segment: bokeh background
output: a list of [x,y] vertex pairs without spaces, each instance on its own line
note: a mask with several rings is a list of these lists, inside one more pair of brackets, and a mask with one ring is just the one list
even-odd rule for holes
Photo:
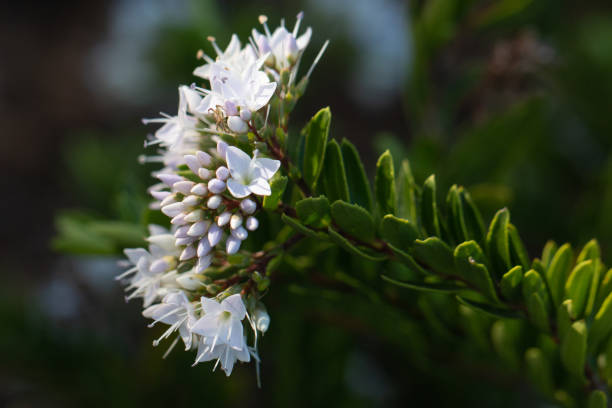
[[197,49],[212,52],[205,38],[212,33],[223,47],[235,31],[245,40],[262,12],[275,24],[284,16],[291,27],[300,9],[315,32],[304,61],[311,60],[327,37],[332,41],[292,119],[295,132],[319,108],[328,104],[333,112],[332,136],[348,138],[358,146],[370,171],[378,154],[389,147],[396,159],[409,157],[418,181],[435,172],[443,191],[453,183],[466,185],[488,218],[499,207],[508,206],[532,257],[537,255],[548,238],[578,246],[598,237],[608,264],[612,259],[612,11],[609,1],[529,0],[299,0],[289,1],[139,0],[36,2],[25,0],[0,5],[0,213],[2,217],[0,258],[0,407],[120,406],[356,406],[546,406],[519,375],[503,371],[474,343],[452,350],[442,339],[427,357],[419,352],[423,342],[443,336],[411,317],[371,306],[367,298],[352,293],[312,295],[289,285],[278,284],[267,302],[273,322],[263,341],[263,390],[257,390],[253,365],[237,367],[230,380],[207,364],[192,368],[190,353],[176,352],[162,361],[163,348],[150,347],[157,330],[147,329],[137,301],[127,304],[116,281],[118,249],[140,239],[150,167],[137,164],[147,130],[139,119],[176,110],[178,84],[191,83]]

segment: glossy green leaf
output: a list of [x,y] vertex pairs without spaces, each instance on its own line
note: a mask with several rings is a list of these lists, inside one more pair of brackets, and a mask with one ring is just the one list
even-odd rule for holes
[[386,256],[371,252],[365,249],[358,248],[358,247],[340,234],[331,227],[329,227],[328,232],[331,240],[347,251],[360,256],[369,260],[376,261],[382,261],[386,259]]
[[530,260],[526,250],[518,232],[516,228],[513,224],[509,223],[507,229],[508,227],[508,234],[510,254],[511,264],[520,264],[523,268],[527,269],[529,266]]
[[448,245],[436,237],[431,237],[424,240],[416,240],[412,249],[412,253],[417,260],[428,266],[436,273],[443,276],[453,275],[455,273],[453,252],[448,246]]
[[523,269],[519,264],[504,274],[500,282],[500,290],[502,295],[507,299],[512,300],[516,300],[520,292],[520,285],[522,281],[523,277]]
[[499,301],[493,282],[485,264],[486,260],[485,256],[481,249],[475,241],[467,241],[457,246],[454,251],[454,260],[455,268],[459,276],[478,290],[483,295],[495,301]]
[[567,333],[572,323],[571,312],[572,314],[572,302],[570,299],[566,299],[557,309],[557,332],[560,339],[563,339]]
[[508,233],[509,214],[508,210],[505,208],[498,211],[495,215],[490,225],[486,238],[486,250],[493,267],[493,271],[499,279],[511,267],[510,260],[510,253]]
[[316,185],[323,166],[331,119],[331,113],[329,107],[326,107],[317,112],[303,130],[305,141],[304,153],[302,169],[303,177],[307,184],[313,189]]
[[328,226],[331,220],[329,201],[324,195],[319,197],[311,197],[298,201],[295,206],[298,217],[303,224],[317,228],[322,228]]
[[479,311],[496,318],[519,318],[520,314],[513,310],[492,305],[472,300],[460,296],[456,296],[457,300],[462,304],[475,310]]
[[373,209],[372,202],[372,195],[370,186],[363,164],[355,147],[349,140],[343,139],[341,143],[341,148],[346,176],[348,182],[350,202],[359,205],[371,213]]
[[342,201],[335,201],[330,207],[332,218],[338,227],[350,236],[362,242],[370,242],[374,239],[375,225],[372,217],[368,211],[358,205],[349,203]]
[[289,226],[297,232],[312,238],[323,241],[328,241],[329,239],[327,235],[321,232],[315,231],[305,226],[298,220],[294,218],[290,217],[285,214],[281,214],[281,218],[285,224]]
[[534,292],[529,295],[526,299],[527,312],[531,321],[536,327],[545,332],[549,332],[550,328],[549,315],[544,302],[539,294]]
[[532,293],[537,293],[542,301],[547,311],[547,312],[551,311],[551,304],[548,289],[544,280],[541,275],[537,272],[532,269],[524,274],[522,285],[523,296],[527,301]]
[[463,207],[464,224],[468,234],[468,239],[474,240],[480,244],[484,244],[485,229],[481,214],[473,201],[469,192],[461,187],[458,189],[461,200],[461,203]]
[[413,224],[418,226],[418,211],[419,189],[415,182],[411,169],[409,161],[405,158],[401,164],[400,171],[398,177],[398,213],[400,217],[410,220]]
[[596,239],[592,239],[584,246],[577,258],[576,263],[580,263],[586,260],[592,260],[594,261],[600,259],[601,255],[601,250],[597,240]]
[[608,408],[607,397],[606,395],[603,391],[599,390],[595,390],[590,393],[588,400],[587,408]]
[[561,343],[560,351],[561,355],[561,360],[567,370],[576,376],[583,378],[584,376],[584,368],[586,359],[587,343],[587,329],[584,321],[580,320],[571,325],[565,337]]
[[612,293],[610,293],[597,312],[591,324],[589,335],[589,348],[592,350],[596,350],[602,341],[604,341],[612,332]]
[[552,260],[558,249],[558,246],[554,241],[551,240],[547,241],[542,251],[542,252],[541,260],[543,264],[547,269],[549,267]]
[[594,308],[597,309],[600,307],[610,293],[612,293],[612,269],[609,269],[605,274],[600,283],[597,292],[596,302],[595,303]]
[[552,395],[554,388],[554,383],[551,363],[541,349],[533,347],[525,351],[525,364],[527,371],[527,375],[536,388],[545,395]]
[[569,244],[564,244],[554,254],[550,260],[549,265],[546,271],[546,277],[551,293],[554,305],[559,305],[563,299],[566,282],[572,267],[573,257],[573,252]]
[[597,294],[600,283],[601,275],[603,272],[604,267],[601,262],[599,258],[593,260],[594,264],[593,269],[594,272],[591,281],[591,285],[590,285],[585,308],[585,316],[590,316],[595,306]]
[[590,287],[595,271],[593,261],[589,260],[580,263],[573,269],[566,283],[565,288],[566,297],[572,300],[573,304],[572,310],[573,314],[572,318],[577,319],[583,316],[587,303]]
[[271,188],[271,193],[269,196],[265,196],[263,200],[263,208],[270,210],[274,210],[277,208],[283,194],[287,185],[288,178],[284,176],[273,177],[270,184]]
[[425,182],[422,190],[421,213],[421,218],[423,226],[428,236],[440,236],[440,232],[441,232],[436,199],[436,185],[435,176],[431,175]]
[[521,343],[521,335],[524,324],[521,320],[499,319],[491,326],[491,339],[494,349],[507,365],[516,371],[520,368],[522,361],[517,345]]
[[349,191],[347,178],[345,172],[343,160],[340,148],[338,144],[335,140],[329,140],[325,154],[325,158],[322,172],[320,177],[322,182],[323,190],[331,202],[338,200],[349,201]]
[[396,208],[396,192],[393,160],[390,152],[387,150],[378,158],[375,181],[375,195],[377,204],[381,215],[390,214],[395,214]]
[[386,242],[404,251],[408,250],[412,245],[415,240],[419,238],[418,230],[411,222],[405,219],[399,218],[391,214],[388,214],[383,217],[380,228],[380,235]]
[[446,205],[448,217],[448,226],[450,231],[456,242],[468,241],[467,232],[464,223],[463,209],[457,186],[456,185],[452,185],[446,197]]
[[466,289],[465,286],[461,286],[454,283],[439,283],[417,282],[411,282],[399,281],[389,277],[385,275],[381,275],[381,278],[386,281],[402,287],[422,291],[444,293],[454,293],[462,291]]
[[431,275],[431,272],[425,269],[417,263],[413,257],[404,251],[400,249],[389,243],[387,243],[388,246],[393,252],[396,256],[397,260],[409,268],[409,269],[422,275]]

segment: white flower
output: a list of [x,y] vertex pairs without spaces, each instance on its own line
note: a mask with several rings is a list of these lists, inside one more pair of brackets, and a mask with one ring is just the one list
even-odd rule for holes
[[192,348],[193,336],[189,327],[195,323],[196,319],[193,306],[189,301],[183,291],[175,291],[166,295],[163,299],[161,303],[146,308],[143,312],[143,316],[154,320],[150,327],[159,322],[165,323],[170,326],[166,332],[153,343],[157,345],[162,339],[166,338],[177,330],[185,345],[186,350]]
[[220,363],[222,368],[227,376],[231,375],[234,365],[237,360],[244,362],[250,362],[250,354],[248,348],[245,346],[242,350],[237,350],[225,344],[219,344],[212,346],[208,343],[210,342],[209,338],[201,338],[199,344],[194,365],[204,361],[209,361],[217,359],[217,364]]
[[[248,65],[243,71],[229,70],[224,64],[217,62],[210,65],[210,74],[211,90],[202,100],[195,111],[200,114],[207,114],[211,109],[215,110],[218,106],[222,108],[227,116],[239,116],[241,111],[256,112],[267,104],[276,91],[276,82],[270,80],[266,74],[260,70],[265,60],[265,56]],[[233,127],[243,128],[242,124],[232,123]]]
[[[243,70],[257,59],[255,53],[250,43],[241,49],[240,41],[237,35],[233,34],[230,42],[225,51],[221,51],[212,37],[208,38],[210,39],[217,54],[216,62],[221,64],[230,70],[234,70],[239,72]],[[207,63],[196,68],[193,72],[193,74],[205,79],[209,79],[211,67],[216,61],[204,54],[201,54]]]
[[264,16],[260,16],[260,21],[264,26],[266,34],[262,34],[253,28],[252,33],[253,39],[258,48],[260,55],[270,53],[270,57],[267,62],[275,67],[276,70],[280,72],[283,68],[288,68],[295,64],[297,60],[307,46],[310,40],[312,32],[310,26],[301,36],[297,36],[300,24],[303,17],[303,13],[299,13],[293,32],[289,32],[283,25],[279,27],[271,34],[266,24],[267,18]]
[[201,298],[203,316],[191,327],[192,332],[208,338],[207,342],[212,350],[218,345],[226,345],[237,351],[241,351],[247,347],[244,337],[242,321],[246,316],[246,310],[240,294],[235,294],[228,297],[221,302],[205,297]]
[[271,194],[271,189],[268,181],[276,172],[280,166],[280,161],[266,158],[257,158],[256,155],[252,158],[237,147],[231,146],[226,149],[226,160],[230,173],[230,177],[227,181],[227,187],[230,193],[236,198],[243,198],[253,193],[253,194],[266,196]]
[[172,150],[181,145],[185,137],[198,137],[199,135],[195,129],[199,119],[187,113],[195,113],[196,106],[200,106],[201,98],[198,93],[186,86],[179,86],[179,106],[177,116],[172,117],[165,115],[165,118],[151,119],[143,119],[143,123],[163,123],[163,126],[156,131],[155,136],[156,140],[150,144],[160,143]]

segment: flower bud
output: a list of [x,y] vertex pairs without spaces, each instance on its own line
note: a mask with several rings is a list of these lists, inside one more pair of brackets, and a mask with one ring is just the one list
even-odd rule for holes
[[224,181],[229,177],[229,172],[228,168],[224,166],[220,166],[216,171],[216,175],[217,179]]
[[194,237],[198,237],[204,234],[208,229],[210,225],[210,221],[206,220],[202,220],[197,222],[190,227],[187,233],[190,236]]
[[216,178],[212,178],[208,183],[208,189],[211,193],[215,194],[219,194],[226,190],[226,186],[225,182]]
[[199,196],[203,196],[207,194],[208,193],[208,189],[205,183],[198,183],[191,189],[191,193]]
[[201,220],[203,215],[204,214],[202,210],[198,209],[192,211],[183,218],[187,222],[193,223]]
[[188,231],[190,227],[187,225],[185,225],[178,228],[177,229],[174,233],[174,237],[177,238],[182,238],[187,237],[187,231]]
[[225,225],[229,222],[230,222],[231,213],[227,211],[226,211],[219,215],[219,216],[217,220],[217,224],[220,228],[221,227]]
[[247,122],[251,119],[252,115],[251,111],[247,109],[241,109],[240,112],[240,117],[243,121]]
[[176,282],[182,287],[187,290],[193,291],[197,290],[203,286],[202,282],[192,273],[183,273],[176,278]]
[[251,315],[255,323],[256,329],[263,333],[264,333],[268,330],[270,323],[270,317],[262,303],[258,305]]
[[213,195],[208,199],[207,204],[206,204],[209,209],[216,209],[221,205],[222,201],[222,200],[221,196],[217,195]]
[[160,202],[160,207],[164,207],[170,204],[172,204],[176,202],[176,195],[174,194],[170,194],[172,195],[169,195]]
[[186,180],[184,180],[173,184],[172,188],[177,191],[185,195],[189,194],[191,189],[195,184],[194,182]]
[[216,224],[212,224],[212,225],[209,229],[207,238],[211,247],[213,247],[217,245],[220,241],[222,237],[222,231]]
[[231,255],[236,253],[240,248],[241,244],[241,240],[236,238],[232,236],[231,236],[227,238],[226,243],[226,251],[228,255]]
[[256,203],[252,200],[247,198],[241,201],[240,206],[241,210],[246,214],[250,214],[254,213],[257,207]]
[[217,154],[225,160],[226,154],[226,150],[228,146],[228,144],[223,141],[219,141],[217,144]]
[[174,217],[182,212],[184,207],[182,202],[178,202],[177,203],[173,203],[165,206],[161,208],[162,213],[170,217]]
[[161,258],[162,259],[158,259],[153,262],[152,263],[150,267],[150,272],[154,273],[155,274],[159,274],[164,272],[169,269],[168,268],[169,266],[165,259]]
[[255,217],[251,216],[249,217],[248,217],[245,223],[246,229],[250,231],[254,231],[258,228],[259,224],[258,220]]
[[159,247],[168,251],[174,250],[175,246],[175,238],[170,234],[156,234],[158,235],[153,235],[147,238],[147,240],[150,244],[155,245]]
[[236,133],[240,134],[245,133],[248,131],[248,127],[247,123],[238,116],[229,116],[227,120],[227,122],[229,129]]
[[196,271],[197,273],[201,273],[210,266],[210,265],[212,261],[212,254],[207,254],[207,255],[200,257],[196,265]]
[[211,248],[207,237],[200,239],[198,246],[197,247],[197,256],[201,258],[208,254],[210,252]]
[[200,168],[199,170],[198,168],[198,175],[201,179],[206,180],[210,178],[211,176],[211,171],[208,169],[204,168]]
[[236,237],[238,239],[243,240],[247,238],[248,236],[248,232],[241,226],[231,231],[232,236]]
[[175,242],[177,246],[188,245],[192,244],[196,239],[196,237],[186,236],[188,237],[177,238]]
[[185,213],[181,213],[171,219],[171,224],[176,225],[182,225],[188,223],[184,219],[186,215]]
[[185,162],[188,167],[194,174],[198,174],[198,172],[202,165],[201,164],[197,157],[193,155],[185,155],[184,158]]
[[173,194],[172,193],[167,191],[149,191],[149,192],[153,198],[154,198],[157,200],[162,201],[169,196]]
[[184,180],[182,177],[175,174],[168,174],[160,173],[162,174],[157,174],[156,177],[165,184],[169,186],[171,186],[175,183]]
[[183,204],[187,207],[194,207],[200,203],[202,199],[201,198],[201,197],[194,195],[190,195],[183,199]]
[[230,227],[232,230],[237,228],[241,225],[243,220],[241,215],[239,214],[235,214],[231,216],[230,221]]
[[180,261],[182,261],[190,259],[196,256],[196,250],[194,246],[190,245],[185,248],[182,252],[179,258]]
[[201,151],[197,151],[196,153],[196,157],[202,166],[209,166],[211,163],[211,157],[208,153]]

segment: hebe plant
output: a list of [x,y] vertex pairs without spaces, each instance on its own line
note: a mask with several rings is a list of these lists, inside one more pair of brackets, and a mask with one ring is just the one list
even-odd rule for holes
[[[362,295],[372,304],[404,310],[404,304],[416,305],[432,336],[448,336],[450,342],[466,342],[491,347],[508,370],[522,372],[543,395],[566,406],[606,407],[612,372],[612,272],[602,262],[597,241],[592,240],[579,250],[549,241],[538,258],[530,259],[507,209],[500,209],[489,223],[484,220],[467,190],[454,184],[440,201],[434,175],[417,185],[406,159],[396,175],[391,153],[387,151],[378,159],[372,188],[356,147],[348,140],[330,138],[331,109],[323,108],[298,132],[289,132],[290,114],[307,87],[310,73],[327,45],[326,43],[305,77],[297,78],[303,51],[310,39],[310,29],[298,36],[301,14],[292,33],[282,26],[271,33],[263,16],[264,34],[255,31],[244,48],[235,35],[224,52],[211,39],[218,55],[215,59],[199,54],[206,62],[193,73],[208,81],[209,89],[181,86],[179,115],[155,120],[164,124],[149,142],[159,150],[145,161],[160,161],[163,168],[153,174],[162,182],[151,187],[152,208],[168,216],[164,226],[150,225],[149,249],[126,249],[131,268],[119,278],[128,280],[128,297],[144,298],[144,316],[169,327],[155,343],[170,337],[170,350],[180,341],[196,352],[196,363],[215,359],[229,376],[236,361],[259,360],[257,338],[268,329],[271,320],[262,302],[283,271],[297,271],[299,277],[325,263],[330,250],[336,247],[355,260],[351,274],[338,265],[332,278]],[[465,340],[451,335],[461,327]]]

